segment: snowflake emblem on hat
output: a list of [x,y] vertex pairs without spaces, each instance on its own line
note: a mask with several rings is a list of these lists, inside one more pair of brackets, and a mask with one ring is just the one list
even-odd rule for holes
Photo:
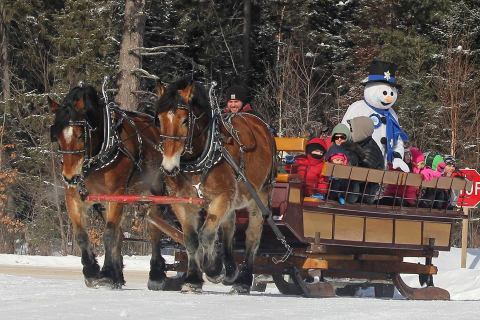
[[384,77],[387,81],[390,80],[391,76],[389,71],[385,71],[387,72],[384,72]]

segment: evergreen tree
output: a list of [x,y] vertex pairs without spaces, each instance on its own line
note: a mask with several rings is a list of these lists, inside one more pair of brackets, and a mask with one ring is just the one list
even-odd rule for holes
[[123,8],[123,3],[113,0],[65,0],[65,6],[54,17],[54,23],[56,31],[51,40],[54,44],[54,69],[57,80],[56,85],[65,92],[80,81],[86,81],[99,87],[105,75],[114,75],[118,65],[118,48],[121,22],[119,8]]

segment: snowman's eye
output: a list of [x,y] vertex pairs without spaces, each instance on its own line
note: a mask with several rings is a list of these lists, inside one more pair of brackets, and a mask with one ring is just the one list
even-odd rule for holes
[[387,95],[387,91],[383,91],[383,95],[387,96],[385,95]]
[[393,98],[394,94],[392,91],[390,94]]

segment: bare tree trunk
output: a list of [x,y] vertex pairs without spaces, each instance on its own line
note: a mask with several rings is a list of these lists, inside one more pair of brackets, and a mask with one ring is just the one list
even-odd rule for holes
[[2,83],[3,101],[9,100],[11,95],[10,90],[10,70],[8,60],[8,38],[5,21],[5,8],[2,6],[0,9],[1,10],[0,15],[1,18],[0,23],[0,67],[2,75]]
[[50,152],[51,158],[51,167],[54,187],[55,203],[57,213],[57,217],[59,221],[59,227],[61,236],[62,246],[62,253],[67,256],[67,249],[66,230],[64,225],[64,221],[60,205],[60,201],[58,192],[57,183],[57,177],[55,164],[53,150],[51,144],[50,148],[51,154]]
[[125,16],[122,40],[121,44],[119,60],[120,77],[118,81],[119,89],[116,98],[116,102],[122,107],[129,110],[137,110],[138,100],[133,92],[140,91],[140,84],[139,80],[131,71],[135,69],[141,69],[142,65],[141,56],[130,52],[131,49],[143,46],[143,39],[146,19],[144,10],[145,4],[145,0],[125,0]]
[[248,84],[249,78],[251,63],[250,56],[250,44],[251,22],[251,0],[244,0],[244,5],[243,9],[244,13],[243,38],[243,53],[244,75],[245,80]]

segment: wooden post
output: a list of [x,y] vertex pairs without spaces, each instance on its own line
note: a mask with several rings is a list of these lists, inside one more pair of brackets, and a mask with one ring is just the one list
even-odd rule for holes
[[461,268],[466,268],[467,253],[468,239],[468,226],[469,208],[463,208],[464,213],[467,217],[462,220],[462,241],[461,260]]

